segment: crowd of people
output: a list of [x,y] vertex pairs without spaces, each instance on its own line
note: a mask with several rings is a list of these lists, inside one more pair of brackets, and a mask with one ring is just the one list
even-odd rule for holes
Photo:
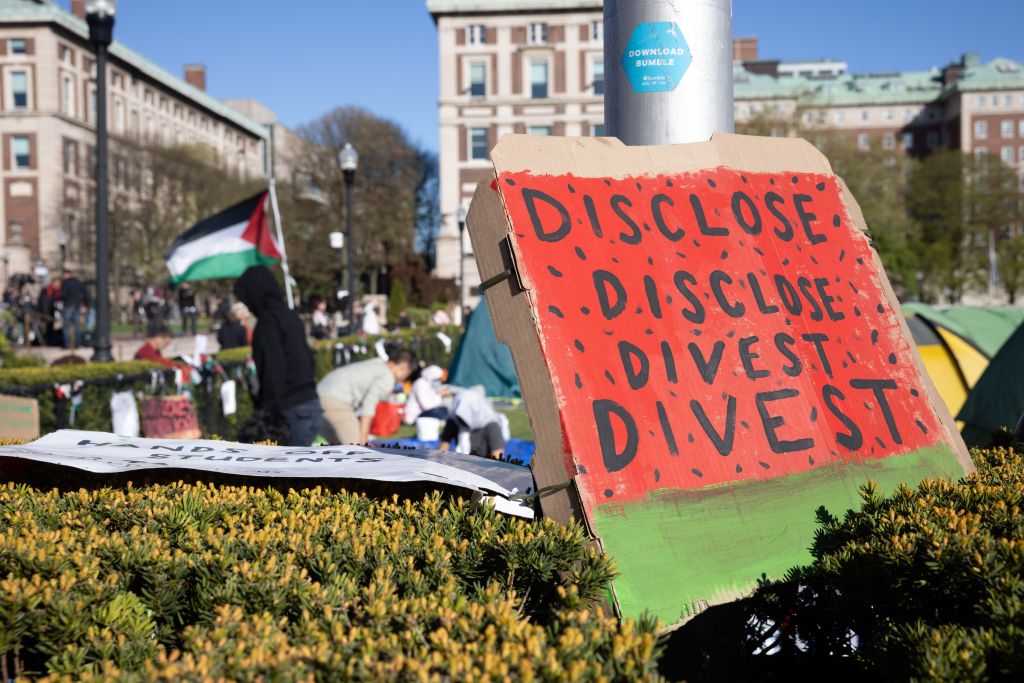
[[20,345],[62,346],[71,349],[90,345],[95,325],[94,294],[71,269],[64,269],[60,277],[41,282],[30,276],[13,277],[3,293],[3,332],[10,342]]

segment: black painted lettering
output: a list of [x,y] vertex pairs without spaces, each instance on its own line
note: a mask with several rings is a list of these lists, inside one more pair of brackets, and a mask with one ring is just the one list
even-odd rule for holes
[[674,229],[670,229],[667,225],[662,214],[661,205],[666,203],[670,206],[674,206],[674,201],[668,196],[660,193],[654,195],[651,200],[651,211],[656,225],[660,232],[669,240],[675,242],[681,240],[685,235],[685,230],[681,227]]
[[594,201],[589,195],[584,195],[583,200],[584,206],[588,216],[594,235],[599,238],[603,238],[603,233]]
[[[609,399],[600,399],[593,402],[593,412],[604,465],[607,472],[611,473],[621,470],[630,464],[637,454],[639,439],[638,430],[634,419],[621,405]],[[620,450],[617,446],[614,429],[610,418],[614,415],[621,422],[625,432],[625,442]]]
[[823,333],[806,333],[801,335],[801,339],[813,344],[827,376],[832,378],[832,370],[823,344],[829,340],[828,336]]
[[797,279],[798,288],[811,307],[810,318],[815,321],[819,321],[824,318],[824,314],[811,292],[813,285],[808,278],[802,276]]
[[853,379],[849,381],[851,387],[857,389],[867,389],[873,392],[875,398],[883,414],[890,436],[896,444],[903,444],[902,438],[898,429],[890,406],[884,392],[888,390],[897,390],[897,383],[891,379],[884,380],[878,379]]
[[798,217],[809,242],[813,245],[826,241],[826,236],[822,234],[813,232],[812,222],[816,220],[817,216],[806,209],[805,204],[812,201],[812,197],[808,195],[798,194],[793,197],[794,204]]
[[782,372],[791,377],[795,377],[800,375],[802,371],[802,363],[798,355],[792,349],[795,343],[795,339],[786,333],[777,333],[774,338],[775,345],[777,349],[791,364],[782,367]]
[[748,195],[741,191],[736,191],[732,197],[732,211],[737,222],[744,231],[751,235],[759,235],[762,230],[762,220],[759,212],[753,201]]
[[739,302],[729,302],[726,297],[722,287],[723,284],[732,284],[733,280],[727,273],[719,270],[714,270],[709,277],[709,285],[716,300],[723,311],[731,317],[738,318],[742,317],[745,311],[745,305]]
[[844,313],[834,310],[831,304],[835,300],[826,290],[830,283],[827,278],[819,277],[814,280],[819,296],[826,313],[830,320],[836,321],[844,319],[846,317]]
[[630,228],[630,232],[621,232],[619,236],[623,243],[632,245],[639,244],[642,238],[642,233],[636,222],[628,215],[622,207],[624,205],[631,208],[632,204],[628,197],[621,195],[612,195],[610,202],[613,212]]
[[[612,320],[624,311],[627,301],[627,297],[624,287],[618,277],[609,271],[599,269],[594,271],[592,276],[597,296],[602,313],[607,320]],[[609,294],[609,287],[615,295],[614,303]]]
[[623,340],[619,342],[618,347],[621,361],[625,375],[630,386],[634,390],[642,389],[648,382],[650,371],[650,363],[647,354],[632,343]]
[[[565,238],[571,230],[571,221],[568,211],[559,201],[542,191],[524,187],[521,192],[533,227],[538,239],[544,242],[557,242]],[[556,209],[560,216],[561,221],[559,227],[550,232],[546,231],[542,221],[536,203],[539,200]]]
[[714,343],[710,357],[706,360],[699,346],[694,342],[690,342],[688,345],[689,352],[699,373],[706,384],[713,384],[722,360],[725,347],[725,343],[719,340]]
[[835,397],[845,402],[845,395],[837,388],[826,383],[822,388],[822,397],[826,407],[843,425],[849,433],[836,432],[836,441],[842,446],[852,451],[858,450],[863,445],[863,437],[860,429],[834,402]]
[[774,192],[769,191],[765,195],[765,203],[769,212],[779,220],[782,225],[782,229],[776,226],[773,230],[776,235],[784,241],[790,241],[794,238],[794,233],[792,225],[788,218],[777,208],[777,205],[786,204],[782,196]]
[[727,395],[727,408],[724,432],[720,436],[708,417],[702,405],[696,400],[690,400],[691,410],[698,422],[721,456],[726,456],[730,454],[733,448],[735,435],[736,415],[736,396]]
[[685,319],[696,324],[701,324],[705,321],[706,313],[703,304],[699,298],[689,287],[689,285],[697,285],[697,280],[693,275],[686,271],[677,271],[673,277],[673,281],[677,290],[689,303],[692,309],[683,309],[682,314]]
[[759,354],[755,352],[750,348],[760,340],[757,336],[748,336],[740,339],[738,343],[739,354],[746,374],[749,379],[754,380],[769,376],[769,371],[762,369],[755,369],[753,365],[754,360],[760,358]]
[[728,229],[723,227],[713,227],[709,226],[705,213],[698,195],[694,194],[689,194],[689,200],[694,213],[697,224],[701,233],[710,236],[727,236],[729,233]]
[[663,318],[661,303],[655,281],[651,276],[645,274],[643,281],[646,295],[651,313],[657,320]]
[[772,452],[779,454],[788,453],[806,450],[813,447],[815,441],[810,437],[793,440],[783,440],[778,437],[777,430],[786,424],[784,418],[780,415],[770,415],[767,403],[799,396],[799,390],[792,388],[757,393],[755,397],[755,401],[765,434]]

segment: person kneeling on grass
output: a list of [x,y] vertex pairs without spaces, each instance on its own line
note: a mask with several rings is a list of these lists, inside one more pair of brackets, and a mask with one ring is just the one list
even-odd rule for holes
[[399,350],[392,353],[388,360],[376,359],[362,361],[338,368],[325,375],[316,386],[324,411],[324,416],[321,433],[328,442],[334,444],[364,444],[369,440],[370,428],[378,403],[386,399],[397,384],[405,381],[416,366],[416,355],[407,350]]
[[460,432],[468,432],[469,454],[501,460],[506,445],[501,427],[500,416],[492,407],[481,388],[470,388],[461,391],[455,395],[449,412],[450,416],[441,435],[440,450],[447,451],[453,443],[458,444]]

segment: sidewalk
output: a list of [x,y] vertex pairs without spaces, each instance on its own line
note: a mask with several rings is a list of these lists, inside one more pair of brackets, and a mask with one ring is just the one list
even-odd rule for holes
[[[55,360],[71,354],[90,360],[94,351],[90,348],[80,348],[74,351],[68,350],[58,347],[31,347],[27,349],[17,346],[16,351],[18,355],[27,355],[41,357],[48,366]],[[134,339],[129,336],[118,335],[112,338],[112,353],[116,361],[125,361],[132,360],[136,351],[144,344],[144,339]],[[163,355],[168,358],[174,358],[184,354],[193,354],[195,347],[195,337],[175,337],[169,347],[163,351]],[[214,334],[207,334],[207,341],[206,354],[214,354],[220,349]]]

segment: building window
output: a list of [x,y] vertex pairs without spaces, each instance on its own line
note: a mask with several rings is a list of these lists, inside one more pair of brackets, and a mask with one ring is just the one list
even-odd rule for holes
[[986,103],[986,98],[983,96],[979,96],[977,102],[978,108],[984,108]]
[[528,40],[528,44],[547,44],[547,39],[548,25],[544,22],[534,22],[529,25]]
[[605,124],[595,124],[593,127],[593,135],[597,137],[605,137],[606,135],[605,128]]
[[480,62],[475,62],[470,64],[469,72],[470,74],[470,95],[474,98],[482,98],[486,96],[486,67],[484,63]]
[[531,75],[531,97],[534,99],[546,99],[548,96],[548,64],[545,60],[541,62],[532,62],[530,71]]
[[862,121],[868,121],[869,119],[869,111],[867,110],[861,110],[860,115],[861,122]]
[[527,129],[527,133],[530,135],[543,136],[547,136],[551,135],[551,126],[529,126]]
[[869,135],[865,133],[862,133],[857,136],[857,145],[859,150],[866,151],[870,149],[870,142]]
[[484,127],[470,128],[470,149],[471,147],[470,159],[475,160],[486,160],[488,157],[488,129]]
[[885,133],[883,137],[883,149],[890,151],[895,149],[896,145],[895,135],[892,133]]
[[885,112],[885,120],[888,121],[892,121],[894,118],[894,111],[891,109],[887,109]]
[[926,145],[928,150],[931,150],[938,146],[939,140],[939,135],[937,131],[928,131],[926,134]]
[[1021,146],[1018,151],[1018,157],[1021,164],[1024,164],[1024,146]]
[[97,105],[96,88],[90,88],[89,93],[89,102],[88,121],[95,124],[97,120]]
[[599,58],[592,61],[593,79],[593,90],[595,95],[603,95],[605,92],[605,88],[604,65],[603,58]]
[[12,71],[10,75],[13,109],[28,109],[28,92],[27,73],[23,71]]
[[844,121],[844,112],[841,110],[836,110],[834,113],[834,121],[837,123]]
[[1015,151],[1013,147],[1009,146],[1005,146],[1001,148],[1001,160],[1006,164],[1011,165],[1015,163]]
[[31,149],[29,136],[12,136],[11,143],[12,167],[16,169],[31,169]]
[[124,129],[124,114],[122,100],[115,98],[113,101],[113,127],[115,133],[123,133]]
[[913,119],[913,110],[907,107],[904,111],[904,119],[905,121],[909,121]]
[[468,37],[467,43],[471,45],[482,45],[486,43],[486,29],[484,25],[472,25],[468,27],[467,33]]
[[1013,120],[1002,120],[1001,123],[1001,138],[1012,138],[1014,135],[1015,126]]
[[975,138],[980,139],[986,139],[988,135],[988,126],[987,121],[976,121],[974,124],[974,134]]
[[74,116],[74,90],[73,81],[70,76],[66,75],[62,77],[62,110],[65,115],[70,116]]
[[590,39],[593,41],[603,41],[603,20],[593,20],[590,25]]
[[998,106],[999,100],[998,95],[992,95],[991,98],[991,102],[993,106]]
[[27,54],[27,40],[22,38],[14,38],[9,41],[10,50],[11,54]]
[[910,131],[902,133],[902,145],[905,150],[912,150],[914,147],[914,133]]
[[983,158],[988,152],[987,148],[981,147],[974,149],[974,154],[977,159]]
[[68,175],[75,175],[75,143],[69,140],[65,140],[63,146],[63,161],[64,173]]
[[1018,136],[1024,138],[1024,119],[1021,119],[1018,123]]

